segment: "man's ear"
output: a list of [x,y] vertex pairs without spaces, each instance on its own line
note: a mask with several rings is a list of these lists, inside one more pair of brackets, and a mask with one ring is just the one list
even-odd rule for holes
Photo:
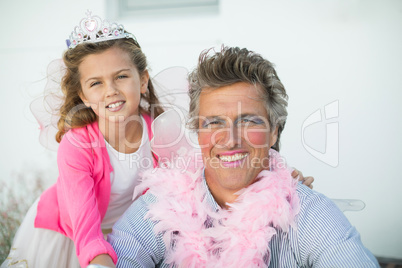
[[270,144],[269,148],[270,148],[277,142],[278,134],[278,126],[276,126],[275,130],[270,132]]
[[140,92],[143,93],[141,94],[146,93],[146,92],[148,88],[149,76],[148,70],[145,70],[141,76],[141,85]]

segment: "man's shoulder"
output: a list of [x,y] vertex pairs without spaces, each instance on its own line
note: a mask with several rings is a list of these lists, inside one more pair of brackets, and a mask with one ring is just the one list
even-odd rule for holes
[[142,214],[146,214],[149,210],[149,205],[156,203],[157,199],[156,196],[150,193],[146,192],[137,198],[130,206],[127,210],[125,214],[137,214],[141,213]]
[[300,201],[300,210],[297,220],[297,228],[294,232],[294,248],[299,249],[299,259],[300,263],[312,265],[313,263],[321,267],[361,267],[378,267],[375,259],[371,253],[365,248],[361,241],[359,232],[351,224],[344,214],[330,198],[303,185],[298,185],[297,190]]
[[157,222],[152,220],[148,215],[149,209],[149,205],[155,202],[156,198],[152,194],[146,193],[135,200],[131,206],[126,211],[115,224],[112,231],[108,236],[108,242],[111,244],[119,258],[119,262],[118,267],[156,267],[156,264],[161,262],[163,259],[165,248],[162,237],[162,234],[157,234],[154,229]]
[[297,186],[297,193],[300,200],[300,202],[301,212],[302,212],[307,209],[316,208],[316,209],[321,208],[319,207],[324,208],[336,211],[336,213],[340,212],[339,208],[336,205],[332,200],[325,195],[319,192],[313,190],[306,186],[299,183]]
[[304,232],[304,236],[305,235],[314,229],[318,229],[322,230],[332,226],[332,227],[336,226],[340,228],[344,231],[352,227],[350,223],[344,214],[332,200],[323,194],[313,190],[303,185],[299,184],[297,188],[297,192],[299,197],[300,203],[300,210],[298,214],[297,220],[298,230]]
[[152,194],[146,193],[136,199],[124,213],[120,218],[115,224],[113,228],[115,230],[124,230],[127,232],[135,232],[139,231],[142,232],[148,230],[152,230],[155,223],[147,217],[149,210],[149,205],[156,202],[156,198]]
[[297,185],[297,192],[301,200],[306,200],[310,198],[317,198],[324,197],[325,199],[325,195],[321,193],[311,189],[308,187],[304,185],[299,182]]

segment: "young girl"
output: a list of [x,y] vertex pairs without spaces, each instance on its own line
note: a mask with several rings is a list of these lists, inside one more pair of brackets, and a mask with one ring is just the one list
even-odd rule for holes
[[104,238],[115,222],[131,204],[134,188],[139,182],[139,173],[143,170],[155,166],[149,140],[152,136],[151,127],[151,114],[156,117],[162,112],[147,70],[146,58],[135,38],[132,34],[125,32],[122,25],[111,24],[88,12],[86,16],[70,37],[69,48],[64,54],[63,58],[66,68],[61,87],[64,94],[64,102],[60,110],[60,117],[56,139],[60,143],[57,157],[59,176],[56,184],[42,194],[38,201],[30,208],[15,238],[8,258],[1,267],[19,267],[23,264],[27,267],[85,267],[91,263],[103,264],[113,268],[117,260],[116,254]]

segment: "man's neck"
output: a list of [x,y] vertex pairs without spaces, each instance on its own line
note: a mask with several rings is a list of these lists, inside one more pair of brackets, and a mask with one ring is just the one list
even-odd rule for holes
[[236,201],[237,197],[238,196],[234,194],[238,191],[224,191],[218,190],[219,188],[212,180],[208,180],[205,176],[206,184],[211,194],[215,201],[220,207],[224,209],[228,209],[228,204],[233,203]]

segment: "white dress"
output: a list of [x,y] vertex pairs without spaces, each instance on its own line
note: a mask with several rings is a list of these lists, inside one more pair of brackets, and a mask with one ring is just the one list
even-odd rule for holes
[[[9,255],[0,268],[5,268],[9,267],[16,268],[76,268],[80,267],[76,253],[73,241],[67,237],[57,232],[51,230],[34,227],[34,222],[37,212],[38,198],[28,211],[14,238]],[[135,153],[129,154],[120,153],[113,148],[106,142],[106,145],[111,164],[114,170],[110,173],[111,185],[111,193],[110,200],[106,214],[101,224],[101,228],[105,235],[110,232],[113,225],[124,212],[132,203],[134,188],[139,184],[141,172],[145,170],[153,167],[153,161],[150,144],[145,120],[143,118],[143,133],[140,147]]]

